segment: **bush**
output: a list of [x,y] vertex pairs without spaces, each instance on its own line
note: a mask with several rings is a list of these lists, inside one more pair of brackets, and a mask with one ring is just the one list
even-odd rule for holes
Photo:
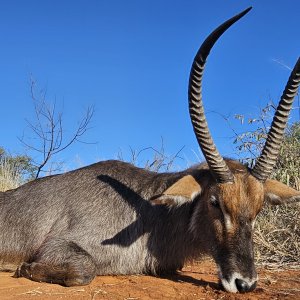
[[33,178],[35,170],[31,163],[31,159],[27,156],[19,156],[21,155],[13,156],[8,154],[4,149],[0,147],[0,191],[3,191],[15,188],[19,186],[25,182]]

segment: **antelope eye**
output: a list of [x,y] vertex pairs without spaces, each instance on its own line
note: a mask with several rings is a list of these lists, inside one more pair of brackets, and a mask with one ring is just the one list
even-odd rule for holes
[[210,200],[210,204],[215,207],[218,208],[220,207],[219,201],[218,200],[215,196],[211,196]]

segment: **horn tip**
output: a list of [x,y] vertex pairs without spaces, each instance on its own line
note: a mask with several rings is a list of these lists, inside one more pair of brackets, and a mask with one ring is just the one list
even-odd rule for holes
[[241,16],[243,16],[249,12],[251,10],[252,10],[253,7],[251,6],[249,7],[240,13]]

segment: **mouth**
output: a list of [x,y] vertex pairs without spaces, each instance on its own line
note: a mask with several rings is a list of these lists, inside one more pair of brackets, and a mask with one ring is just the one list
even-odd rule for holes
[[246,278],[244,277],[240,274],[236,272],[235,272],[227,279],[223,276],[221,272],[219,270],[219,276],[220,284],[223,289],[228,292],[235,293],[239,292],[240,293],[244,293],[253,291],[256,287],[257,283],[257,277],[253,279]]

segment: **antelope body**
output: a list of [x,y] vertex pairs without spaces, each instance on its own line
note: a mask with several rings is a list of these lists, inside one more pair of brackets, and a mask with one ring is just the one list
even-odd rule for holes
[[203,163],[181,172],[171,173],[157,173],[138,168],[130,164],[118,161],[104,161],[64,174],[41,178],[13,190],[0,193],[0,262],[2,269],[16,269],[15,277],[21,276],[37,281],[57,283],[67,286],[88,284],[96,275],[174,272],[182,267],[185,261],[197,257],[201,254],[210,254],[215,260],[219,269],[220,282],[225,290],[231,292],[246,292],[254,289],[257,281],[253,253],[253,227],[257,215],[266,201],[277,204],[300,201],[300,192],[276,181],[268,179],[276,160],[289,112],[300,82],[300,59],[296,64],[285,89],[273,121],[265,147],[254,168],[250,169],[236,161],[222,158],[218,152],[210,136],[203,109],[201,91],[202,76],[206,59],[215,42],[224,31],[251,9],[247,9],[224,23],[213,32],[203,43],[194,59],[189,82],[189,105],[191,118],[196,137],[206,159]]

